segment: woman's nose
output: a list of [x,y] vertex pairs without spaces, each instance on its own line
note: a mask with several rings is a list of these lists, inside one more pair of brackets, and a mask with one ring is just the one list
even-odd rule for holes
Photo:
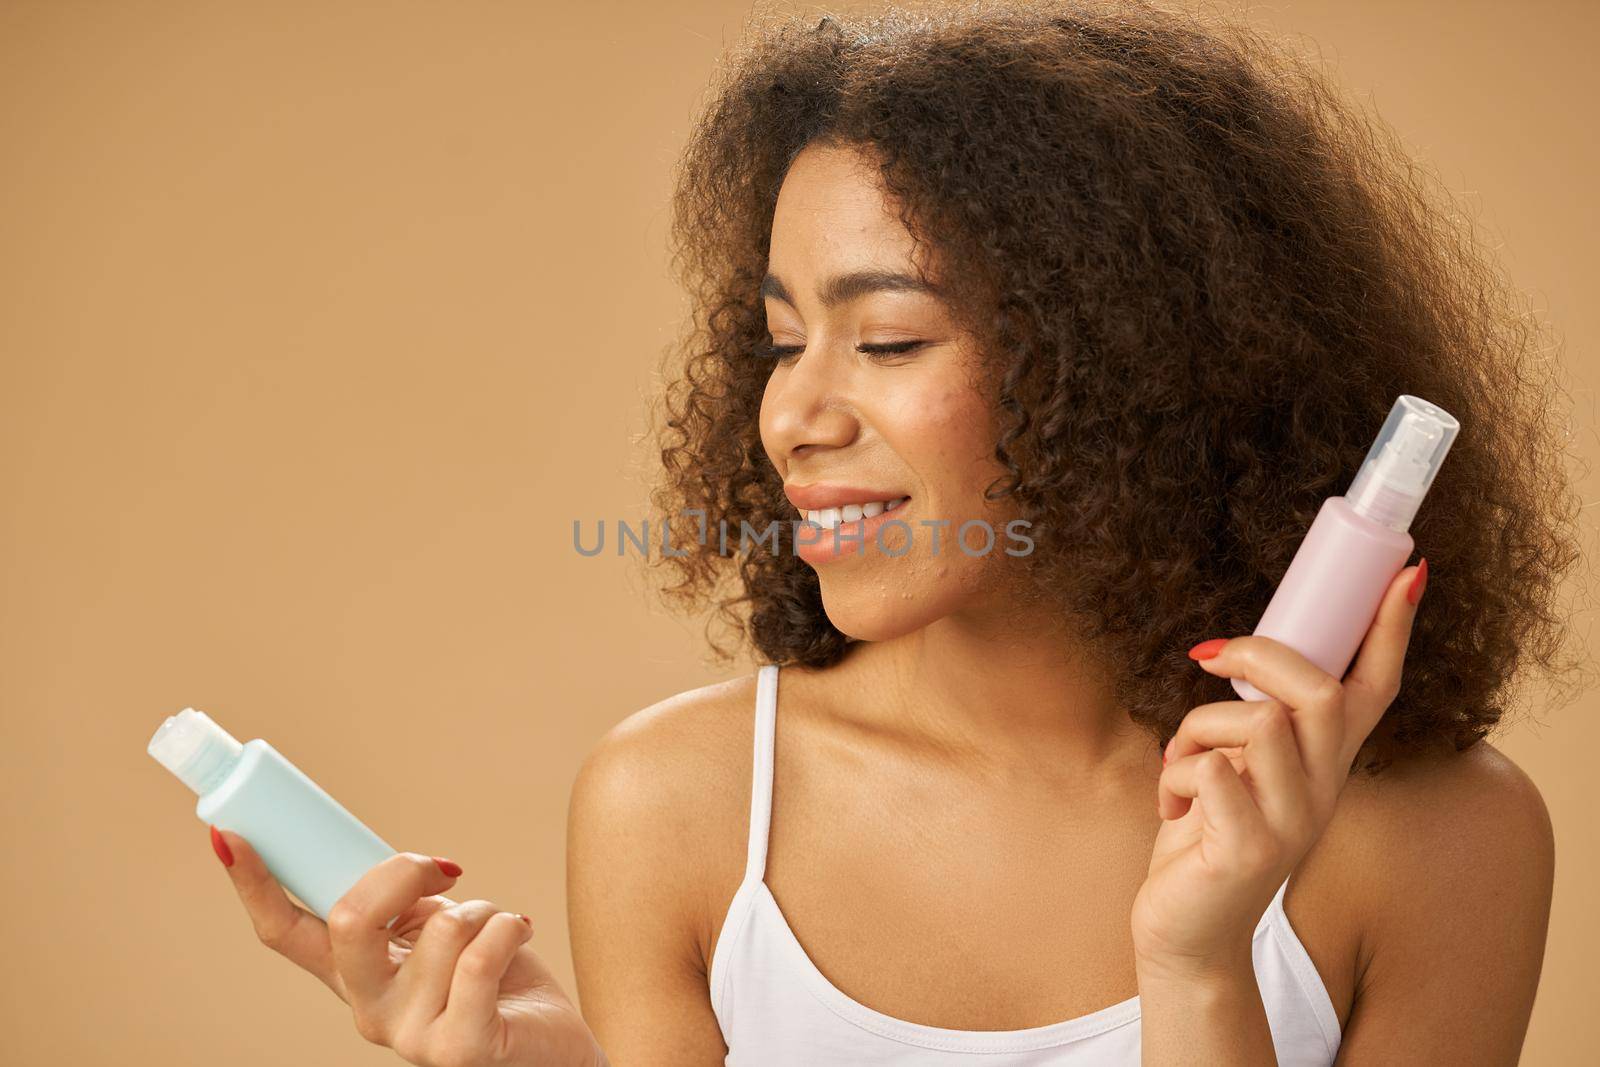
[[790,366],[776,368],[763,401],[762,420],[767,449],[775,456],[791,456],[811,447],[844,447],[854,440],[858,430],[858,422],[852,405],[842,386],[847,381],[842,368],[831,366],[826,350],[814,349],[801,354]]

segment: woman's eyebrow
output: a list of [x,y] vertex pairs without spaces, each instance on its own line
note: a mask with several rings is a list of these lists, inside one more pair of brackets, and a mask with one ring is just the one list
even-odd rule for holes
[[[882,291],[915,292],[937,297],[941,295],[939,287],[911,274],[886,269],[870,268],[835,275],[819,287],[818,298],[824,309],[830,310],[868,293]],[[776,275],[768,273],[762,281],[759,291],[761,297],[774,297],[794,307],[794,301],[787,287]]]

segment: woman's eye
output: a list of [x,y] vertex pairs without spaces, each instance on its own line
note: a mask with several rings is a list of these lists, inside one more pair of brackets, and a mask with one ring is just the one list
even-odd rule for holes
[[857,346],[857,351],[875,358],[881,358],[908,353],[922,346],[924,342],[917,340],[880,344],[868,344],[864,343]]
[[[861,343],[856,346],[857,351],[872,358],[879,359],[904,354],[921,347],[925,342],[918,340],[878,344]],[[780,346],[770,343],[758,346],[757,353],[761,357],[783,361],[803,352],[805,346]]]

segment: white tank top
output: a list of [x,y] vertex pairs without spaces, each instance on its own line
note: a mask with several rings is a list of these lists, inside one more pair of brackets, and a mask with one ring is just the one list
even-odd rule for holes
[[[823,975],[797,940],[763,879],[771,808],[778,666],[769,664],[758,671],[747,868],[725,916],[709,973],[711,1003],[729,1051],[724,1063],[733,1067],[818,1067],[822,1065],[920,1065],[981,1064],[985,1067],[1038,1067],[1042,1065],[1137,1065],[1140,1061],[1140,1004],[1137,996],[1080,1017],[1026,1029],[995,1031],[959,1030],[914,1023],[884,1014],[850,998]],[[1286,878],[1254,931],[1252,948],[1255,971],[1280,1067],[1325,1067],[1334,1061],[1342,1037],[1333,1004],[1309,955],[1290,926],[1283,906]]]

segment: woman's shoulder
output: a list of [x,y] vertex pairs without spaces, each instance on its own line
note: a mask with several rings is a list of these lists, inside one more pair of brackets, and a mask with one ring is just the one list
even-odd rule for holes
[[1299,869],[1286,906],[1297,929],[1307,932],[1308,949],[1324,968],[1330,994],[1347,1009],[1373,977],[1374,961],[1402,983],[1408,979],[1392,971],[1411,959],[1420,970],[1415,979],[1447,963],[1450,945],[1489,948],[1485,940],[1535,938],[1542,947],[1553,882],[1554,837],[1547,807],[1534,781],[1509,756],[1485,740],[1463,751],[1401,757],[1377,776],[1356,775],[1345,784],[1333,819]]
[[1344,834],[1348,846],[1382,862],[1375,865],[1370,878],[1377,890],[1386,889],[1385,880],[1401,879],[1413,883],[1436,883],[1468,860],[1535,861],[1553,852],[1553,833],[1546,803],[1533,779],[1506,754],[1485,740],[1460,752],[1424,753],[1401,758],[1376,776],[1356,775],[1346,785],[1329,830]]
[[724,886],[738,883],[744,861],[745,785],[751,756],[744,749],[753,738],[754,674],[683,692],[632,712],[605,731],[581,764],[572,785],[567,815],[566,890],[574,974],[586,1017],[596,1002],[602,1018],[657,1018],[671,1023],[675,1033],[690,1027],[714,1043],[715,1025],[704,991],[710,944]]
[[574,795],[634,821],[648,821],[656,829],[668,829],[671,822],[703,816],[708,803],[734,790],[739,779],[748,779],[753,728],[756,676],[753,672],[676,694],[631,713],[606,731],[585,758],[574,785]]
[[1335,814],[1308,859],[1316,868],[1315,878],[1330,885],[1329,897],[1339,899],[1348,911],[1361,914],[1365,927],[1404,921],[1406,912],[1451,910],[1446,902],[1458,898],[1461,878],[1482,884],[1511,870],[1530,877],[1553,863],[1554,839],[1547,807],[1536,784],[1509,756],[1485,740],[1461,752],[1422,753],[1401,757],[1374,777],[1359,773],[1349,779],[1341,793]]
[[567,828],[569,885],[589,879],[606,883],[614,894],[620,881],[637,884],[638,905],[650,909],[655,927],[678,932],[700,960],[706,960],[727,885],[738,885],[744,867],[754,733],[755,671],[677,694],[632,712],[605,732],[583,761],[572,786]]

